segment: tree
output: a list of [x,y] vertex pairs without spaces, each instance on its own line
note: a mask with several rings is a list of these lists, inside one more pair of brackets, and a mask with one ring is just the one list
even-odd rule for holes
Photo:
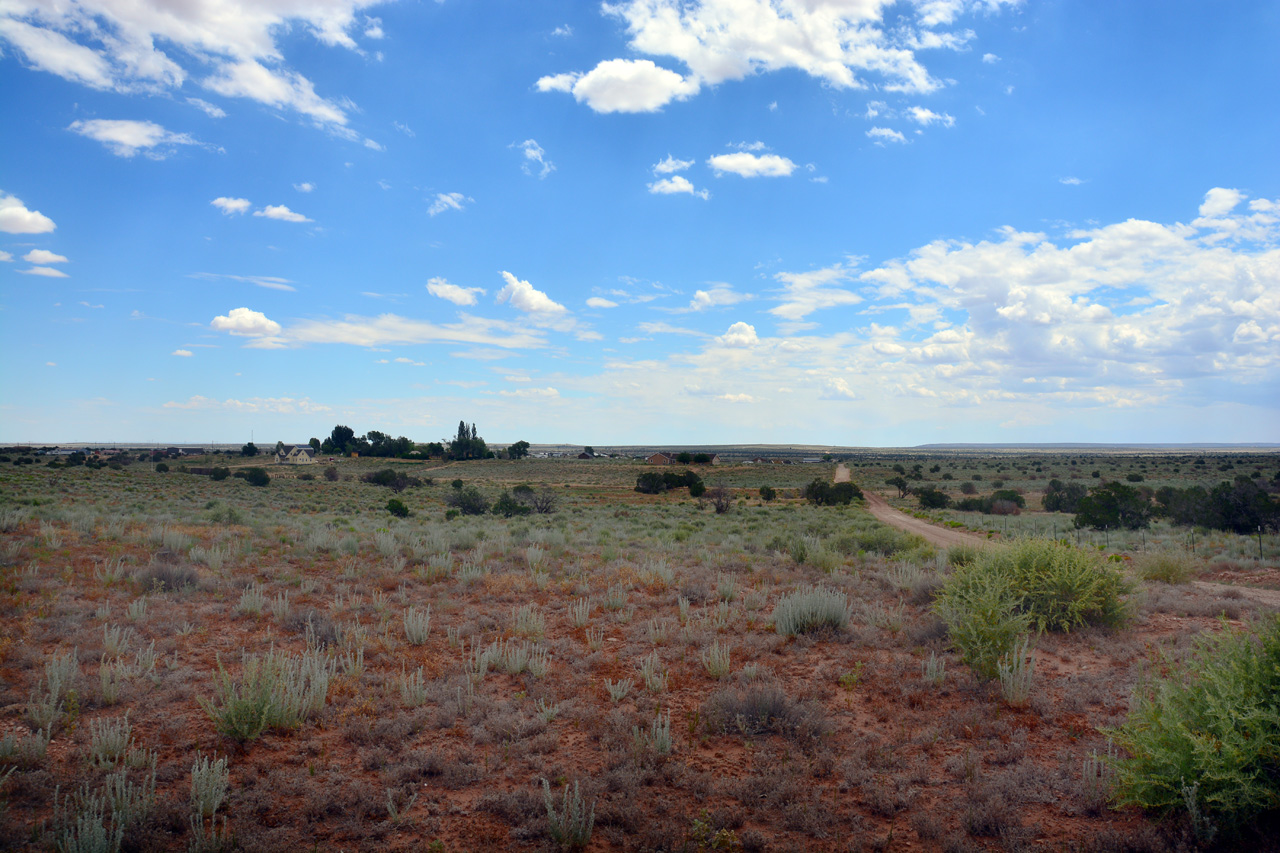
[[584,446],[584,452],[594,457],[595,453],[593,446]]
[[508,456],[512,459],[521,459],[526,457],[529,453],[530,445],[528,441],[520,440],[508,447]]
[[[907,481],[903,476],[899,475],[885,480],[885,484],[893,486],[897,488],[899,493],[898,498],[906,498],[911,492],[911,488]],[[902,466],[895,466],[896,469]]]
[[284,451],[285,446],[282,441],[278,440],[275,449],[275,453],[280,456]]
[[692,454],[686,451],[683,451],[677,455],[676,459],[679,464],[683,464],[685,465],[692,464],[693,460]]
[[528,499],[529,504],[535,513],[542,514],[550,514],[556,512],[558,501],[558,497],[550,488],[544,488],[539,492],[530,496]]
[[347,455],[351,452],[349,448],[354,442],[355,435],[354,430],[347,426],[343,425],[335,425],[331,432],[329,442],[333,452],[343,455]]
[[773,487],[765,485],[759,488],[759,496],[766,502],[770,502],[777,498],[777,492]]
[[860,489],[851,482],[832,484],[821,478],[816,478],[804,488],[803,495],[811,504],[823,506],[847,505],[855,499],[861,499],[863,495]]
[[321,443],[320,439],[316,437],[309,438],[309,446],[311,446],[316,453],[320,452],[321,447]]
[[1090,527],[1094,529],[1124,528],[1134,530],[1148,527],[1153,511],[1149,495],[1143,491],[1117,482],[1111,482],[1090,490],[1089,494],[1080,501],[1074,521],[1075,528]]
[[245,457],[252,457],[258,455],[259,450],[253,442],[249,442],[241,448],[241,455]]
[[1064,484],[1061,480],[1051,479],[1044,493],[1043,508],[1047,511],[1073,513],[1078,511],[1080,501],[1087,495],[1087,489],[1080,483],[1070,483]]

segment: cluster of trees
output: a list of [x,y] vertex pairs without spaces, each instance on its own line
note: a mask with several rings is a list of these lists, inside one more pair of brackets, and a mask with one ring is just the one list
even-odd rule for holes
[[455,438],[449,442],[445,455],[450,460],[463,460],[493,458],[495,454],[488,449],[484,439],[478,436],[477,428],[474,423],[469,426],[464,421],[460,421]]
[[682,473],[670,472],[644,472],[637,479],[635,491],[646,494],[660,494],[669,490],[688,487],[691,497],[699,497],[705,493],[706,487],[699,475],[691,471],[687,470]]
[[816,478],[803,489],[803,497],[814,505],[825,506],[848,505],[855,499],[863,499],[863,494],[857,486],[850,482],[845,482],[832,484],[820,478]]
[[[706,465],[712,464],[712,458],[711,454],[704,452],[692,453],[685,451],[676,455],[675,459],[677,463],[687,465],[691,464]],[[594,453],[593,448],[587,448],[586,452]]]
[[1280,530],[1280,498],[1270,495],[1254,479],[1241,475],[1232,482],[1222,482],[1211,490],[1196,486],[1183,489],[1163,487],[1155,491],[1155,499],[1160,505],[1158,512],[1175,524],[1200,526],[1243,533],[1255,532],[1260,529]]
[[354,453],[364,457],[385,458],[426,458],[431,455],[441,455],[443,448],[441,444],[427,445],[420,448],[414,441],[404,436],[393,437],[389,434],[373,430],[362,436],[356,436],[353,429],[344,425],[335,425],[329,437],[322,441],[317,438],[312,438],[309,443],[319,453],[345,456]]
[[[311,438],[309,443],[318,453],[348,456],[354,453],[362,457],[411,459],[422,460],[441,457],[451,460],[491,459],[497,456],[479,435],[476,425],[460,421],[455,437],[449,440],[419,444],[404,436],[396,437],[373,429],[365,435],[357,436],[352,428],[337,424],[326,439]],[[530,443],[522,440],[509,446],[504,454],[511,459],[519,459],[528,456]],[[254,456],[258,451],[250,442],[241,453]]]
[[1280,501],[1250,477],[1240,475],[1232,482],[1223,482],[1209,490],[1201,486],[1182,488],[1166,486],[1156,490],[1111,482],[1093,488],[1081,497],[1082,488],[1073,484],[1053,486],[1058,481],[1050,481],[1051,492],[1046,492],[1045,508],[1074,513],[1076,528],[1111,529],[1140,529],[1148,527],[1153,519],[1164,517],[1175,525],[1194,526],[1246,534],[1261,530],[1280,530]]

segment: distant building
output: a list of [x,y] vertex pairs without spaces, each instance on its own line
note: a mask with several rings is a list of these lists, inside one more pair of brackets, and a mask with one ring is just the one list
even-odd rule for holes
[[283,445],[276,455],[276,464],[288,464],[292,465],[311,464],[315,463],[315,449],[309,445]]
[[650,464],[661,465],[669,465],[676,464],[676,455],[658,452],[646,457],[646,461]]
[[587,460],[593,459],[594,457],[593,455],[584,451],[577,456],[578,459]]

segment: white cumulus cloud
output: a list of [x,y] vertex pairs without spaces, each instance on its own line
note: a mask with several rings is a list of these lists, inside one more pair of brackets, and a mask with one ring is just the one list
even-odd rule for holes
[[598,113],[630,113],[658,111],[673,100],[682,100],[696,94],[700,88],[698,82],[662,67],[647,59],[614,59],[601,62],[586,74],[568,73],[542,77],[536,84],[540,92],[559,91],[571,93],[579,103],[585,103]]
[[313,222],[314,221],[301,214],[293,211],[285,205],[269,205],[260,210],[254,211],[253,216],[295,223]]
[[33,249],[22,256],[22,260],[35,264],[40,264],[44,265],[56,263],[64,263],[68,262],[68,258],[44,249]]
[[466,306],[475,305],[477,301],[477,296],[485,294],[485,289],[477,287],[465,287],[449,283],[446,279],[439,277],[432,277],[425,286],[428,292],[433,295],[460,306]]
[[1231,189],[1216,187],[1211,189],[1206,193],[1204,202],[1199,206],[1199,213],[1201,217],[1210,218],[1220,217],[1229,213],[1247,197],[1237,189]]
[[732,324],[723,336],[716,338],[717,342],[725,346],[737,348],[746,348],[756,345],[759,341],[755,327],[745,322],[740,321]]
[[833,377],[826,380],[824,384],[823,391],[819,394],[819,399],[828,400],[856,400],[856,395],[848,385],[847,381],[843,378]]
[[32,234],[47,233],[55,230],[56,226],[53,220],[38,211],[29,210],[19,198],[0,191],[0,231],[13,234]]
[[193,357],[193,352],[189,350],[183,349],[177,349],[171,353],[171,355],[181,357]]
[[909,108],[907,112],[910,118],[916,122],[924,126],[928,126],[932,124],[939,124],[945,127],[950,127],[954,126],[955,120],[951,115],[944,113],[937,113],[929,109],[919,106],[914,106]]
[[599,309],[606,309],[618,307],[618,303],[611,300],[600,297],[591,297],[586,300],[586,303],[589,307]]
[[256,337],[268,337],[280,335],[282,325],[266,317],[263,313],[252,310],[246,307],[232,309],[226,316],[216,316],[211,323],[211,327],[218,331],[225,331],[235,336]]
[[68,278],[67,273],[52,267],[38,266],[33,268],[17,271],[21,274],[53,278]]
[[788,158],[773,154],[755,155],[744,150],[728,154],[716,155],[709,158],[707,162],[718,176],[727,172],[749,178],[754,177],[783,177],[791,175],[797,165]]
[[680,175],[674,175],[648,184],[648,191],[652,194],[689,194],[706,200],[710,198],[710,192],[704,189],[698,190],[688,179]]
[[243,214],[247,212],[251,207],[251,203],[248,199],[227,197],[218,197],[210,202],[211,205],[217,207],[224,215]]
[[713,308],[733,305],[751,299],[749,295],[736,292],[728,284],[718,284],[708,290],[696,290],[694,296],[686,310],[696,312],[708,310]]
[[[968,10],[998,11],[1002,6],[1016,6],[1019,0],[923,0],[904,11],[883,0],[625,0],[616,4],[604,4],[603,12],[625,23],[631,49],[640,54],[675,59],[689,70],[684,76],[645,59],[616,59],[604,61],[588,74],[568,73],[541,78],[536,85],[542,91],[567,91],[599,112],[657,110],[674,99],[691,97],[703,88],[764,73],[795,68],[835,88],[869,88],[872,84],[885,91],[929,93],[943,86],[917,59],[916,51],[924,49],[964,50],[976,34],[970,30],[942,30]],[[885,12],[893,6],[893,20],[886,20]]]
[[150,121],[93,119],[86,121],[75,121],[67,129],[101,143],[117,156],[128,158],[140,153],[153,159],[162,159],[172,154],[172,146],[201,144],[187,134],[168,131],[160,125]]
[[503,270],[501,274],[506,284],[497,294],[496,299],[498,303],[508,302],[514,307],[529,314],[550,315],[560,315],[567,312],[566,307],[554,301],[543,292],[536,289],[527,281],[521,280],[509,272]]
[[[11,0],[0,6],[0,40],[8,43],[30,66],[91,88],[128,93],[166,93],[192,82],[227,97],[245,97],[274,108],[294,111],[337,135],[356,138],[347,126],[350,103],[345,99],[319,96],[312,82],[288,67],[284,54],[290,39],[304,32],[326,46],[358,50],[352,31],[372,39],[382,36],[379,20],[359,14],[378,0],[322,0],[310,4],[280,0],[205,0],[198,2],[83,0],[49,3],[38,0]],[[194,97],[191,102],[216,118],[221,111]]]
[[694,165],[694,160],[681,160],[669,155],[653,166],[653,172],[657,175],[662,175],[671,174],[686,170]]
[[906,143],[906,137],[900,132],[889,128],[876,126],[865,132],[867,136],[872,139],[878,145],[882,145],[886,142]]

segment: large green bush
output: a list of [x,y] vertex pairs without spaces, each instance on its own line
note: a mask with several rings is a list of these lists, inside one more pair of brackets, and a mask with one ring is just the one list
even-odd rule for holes
[[1263,813],[1280,811],[1280,615],[1271,615],[1260,626],[1256,637],[1244,631],[1224,630],[1219,636],[1203,639],[1192,659],[1168,675],[1138,687],[1127,722],[1108,733],[1130,757],[1114,762],[1118,774],[1114,802],[1164,812],[1188,812],[1198,833],[1206,840],[1219,828],[1234,836]]
[[1116,568],[1103,562],[1098,554],[1045,540],[1027,540],[1007,547],[984,550],[968,563],[958,566],[938,597],[935,610],[948,627],[951,640],[981,678],[995,677],[1000,657],[1010,652],[1019,636],[1028,631],[1066,631],[1088,624],[1115,626],[1121,623],[1129,613],[1126,598],[1132,586]]

